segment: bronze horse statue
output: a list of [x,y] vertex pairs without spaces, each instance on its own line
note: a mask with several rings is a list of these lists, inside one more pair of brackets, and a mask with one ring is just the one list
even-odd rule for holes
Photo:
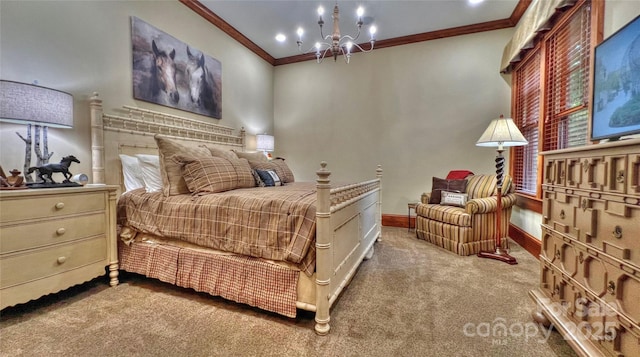
[[72,162],[79,163],[81,162],[73,155],[69,155],[62,158],[60,163],[49,163],[41,166],[31,167],[28,170],[27,175],[38,169],[38,177],[46,183],[48,179],[52,183],[56,183],[52,177],[53,172],[58,172],[62,173],[65,177],[64,183],[68,183],[73,175],[68,170]]

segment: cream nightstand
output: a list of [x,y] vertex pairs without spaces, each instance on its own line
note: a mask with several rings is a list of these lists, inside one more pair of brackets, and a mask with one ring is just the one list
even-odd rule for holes
[[110,285],[114,286],[118,284],[118,271],[116,229],[116,186],[97,185],[74,188],[32,189],[0,192],[0,308],[26,302],[67,288],[84,282],[105,274],[105,266],[109,267]]

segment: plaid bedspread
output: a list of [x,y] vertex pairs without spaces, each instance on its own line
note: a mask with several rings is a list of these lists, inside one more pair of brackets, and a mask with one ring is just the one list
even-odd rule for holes
[[296,182],[279,187],[266,187],[239,189],[224,192],[198,196],[184,195],[165,197],[161,192],[147,193],[142,189],[131,191],[121,196],[118,201],[118,223],[144,233],[149,233],[162,237],[182,240],[199,246],[217,249],[249,256],[293,263],[302,271],[311,276],[315,267],[315,235],[316,193],[315,182]]

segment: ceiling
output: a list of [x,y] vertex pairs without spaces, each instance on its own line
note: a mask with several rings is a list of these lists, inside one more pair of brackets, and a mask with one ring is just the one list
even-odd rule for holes
[[[386,43],[388,47],[401,38],[406,40],[405,36],[422,34],[422,40],[431,39],[427,34],[454,28],[466,27],[478,29],[467,33],[487,29],[495,29],[513,26],[530,1],[522,0],[485,0],[479,4],[471,5],[468,0],[385,0],[342,0],[338,2],[340,13],[340,29],[343,35],[356,33],[356,7],[361,6],[365,9],[363,32],[357,42],[364,43],[369,40],[368,23],[374,23],[378,30],[376,34],[377,47]],[[332,30],[331,15],[335,2],[316,0],[293,1],[271,0],[199,0],[201,8],[216,15],[256,45],[274,59],[281,59],[301,54],[296,45],[297,38],[296,31],[299,26],[305,29],[303,37],[305,51],[309,49],[320,39],[317,10],[319,4],[324,7],[325,35]],[[276,41],[275,36],[280,33],[288,37],[284,43]]]

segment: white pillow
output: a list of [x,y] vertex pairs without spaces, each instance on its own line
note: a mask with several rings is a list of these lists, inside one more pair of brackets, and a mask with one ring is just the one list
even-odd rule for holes
[[124,179],[124,183],[126,192],[139,188],[145,187],[142,170],[139,163],[138,158],[131,156],[120,154],[119,156],[121,161],[122,167],[122,171]]
[[160,163],[158,155],[149,155],[139,154],[135,155],[139,161],[142,172],[143,179],[146,192],[154,192],[161,191],[163,186],[162,181],[160,170]]

